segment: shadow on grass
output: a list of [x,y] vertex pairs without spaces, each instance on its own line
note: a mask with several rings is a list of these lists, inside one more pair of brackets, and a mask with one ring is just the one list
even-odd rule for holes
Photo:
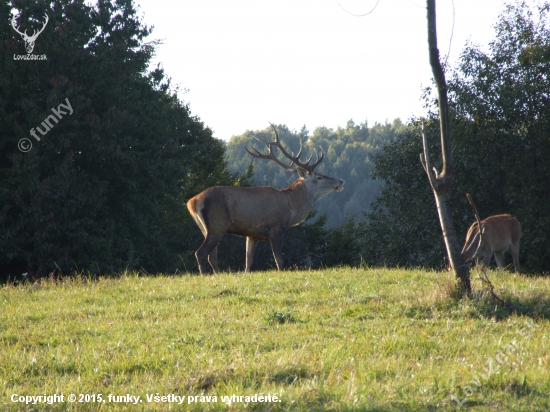
[[[407,317],[420,318],[430,318],[434,316],[434,312],[454,312],[467,304],[471,316],[480,317],[501,321],[513,316],[520,316],[529,317],[535,320],[545,320],[550,319],[550,295],[547,289],[543,290],[531,289],[522,293],[507,290],[505,285],[497,290],[491,279],[498,278],[499,272],[496,277],[492,271],[472,272],[479,275],[475,278],[471,276],[472,281],[481,281],[480,287],[474,290],[470,296],[465,297],[457,292],[456,281],[450,277],[439,286],[440,296],[433,305],[415,305],[406,312]],[[515,278],[515,282],[532,282],[536,276],[529,276],[528,280],[524,275],[520,275],[523,279]]]
[[455,317],[459,318],[470,317],[490,319],[498,321],[506,320],[512,316],[519,316],[528,317],[534,320],[550,320],[550,294],[547,289],[543,290],[532,288],[523,292],[509,291],[504,287],[497,291],[490,282],[484,284],[469,296],[465,297],[457,293],[455,282],[450,279],[439,287],[439,293],[434,294],[435,298],[417,302],[405,310],[404,315],[410,318],[421,319],[431,319],[443,317]]
[[492,297],[488,291],[483,290],[473,294],[471,299],[479,315],[488,318],[499,320],[504,320],[513,315],[529,317],[535,320],[542,319],[550,319],[550,296],[540,293],[526,297],[519,297],[506,292],[496,294],[505,302],[505,304]]
[[272,382],[280,384],[290,385],[294,383],[303,379],[307,379],[311,377],[307,370],[302,367],[291,367],[278,372],[272,375],[269,379]]

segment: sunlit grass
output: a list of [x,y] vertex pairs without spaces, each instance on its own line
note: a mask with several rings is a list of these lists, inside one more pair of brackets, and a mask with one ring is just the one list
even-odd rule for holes
[[[453,396],[468,410],[550,410],[550,379],[548,373],[550,298],[550,279],[493,272],[490,276],[499,294],[519,309],[515,315],[480,291],[481,283],[473,277],[474,288],[478,290],[471,299],[453,299],[454,282],[449,274],[420,270],[356,269],[345,268],[295,272],[232,273],[215,276],[168,276],[148,277],[129,274],[94,281],[83,277],[25,285],[8,285],[0,288],[0,374],[2,410],[26,410],[23,404],[10,401],[12,395],[76,394],[131,395],[142,397],[135,410],[289,410],[387,411],[449,410],[460,409]],[[127,410],[128,403],[103,402],[28,406],[27,410]],[[145,395],[218,396],[217,402],[170,403],[148,402]],[[248,403],[234,402],[230,406],[222,402],[221,396],[276,395],[281,402]],[[502,349],[513,342],[516,349],[505,357]],[[497,371],[488,375],[485,370],[491,358]]]

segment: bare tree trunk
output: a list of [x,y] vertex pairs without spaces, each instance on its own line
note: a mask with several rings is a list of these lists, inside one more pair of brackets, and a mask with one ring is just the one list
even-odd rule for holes
[[442,161],[442,170],[439,174],[435,168],[431,168],[424,126],[422,126],[423,152],[420,156],[421,162],[427,174],[431,186],[433,190],[450,265],[454,272],[457,279],[460,292],[470,294],[471,290],[469,268],[464,262],[454,226],[450,216],[450,210],[448,206],[447,197],[454,171],[450,133],[447,92],[445,76],[440,63],[437,43],[436,20],[435,0],[427,0],[428,39],[430,63],[438,91],[438,102],[440,119]]

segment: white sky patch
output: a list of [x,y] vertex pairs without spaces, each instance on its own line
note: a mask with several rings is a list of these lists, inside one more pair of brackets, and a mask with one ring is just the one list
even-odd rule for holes
[[[421,0],[382,0],[371,14],[360,18],[351,16],[343,8],[354,14],[363,14],[372,10],[378,0],[334,0],[137,0],[146,25],[156,26],[150,39],[164,39],[164,44],[159,47],[152,68],[160,61],[174,83],[189,91],[179,97],[189,103],[193,114],[199,116],[214,132],[215,136],[226,140],[249,129],[262,129],[268,127],[268,121],[298,130],[305,124],[310,131],[319,126],[334,128],[345,125],[350,118],[359,123],[368,118],[369,125],[400,117],[404,122],[414,115],[422,115],[421,88],[431,83],[431,72],[428,59],[425,1]],[[456,61],[468,38],[484,47],[493,37],[493,26],[504,5],[504,0],[454,0],[454,31],[449,59],[450,65]],[[439,48],[442,58],[447,55],[453,22],[452,0],[437,0]]]

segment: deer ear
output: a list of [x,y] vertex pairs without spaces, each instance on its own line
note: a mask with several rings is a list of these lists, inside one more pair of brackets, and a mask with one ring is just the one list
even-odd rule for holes
[[295,168],[297,169],[297,173],[298,173],[300,177],[304,178],[306,177],[308,173],[307,170],[300,167]]

